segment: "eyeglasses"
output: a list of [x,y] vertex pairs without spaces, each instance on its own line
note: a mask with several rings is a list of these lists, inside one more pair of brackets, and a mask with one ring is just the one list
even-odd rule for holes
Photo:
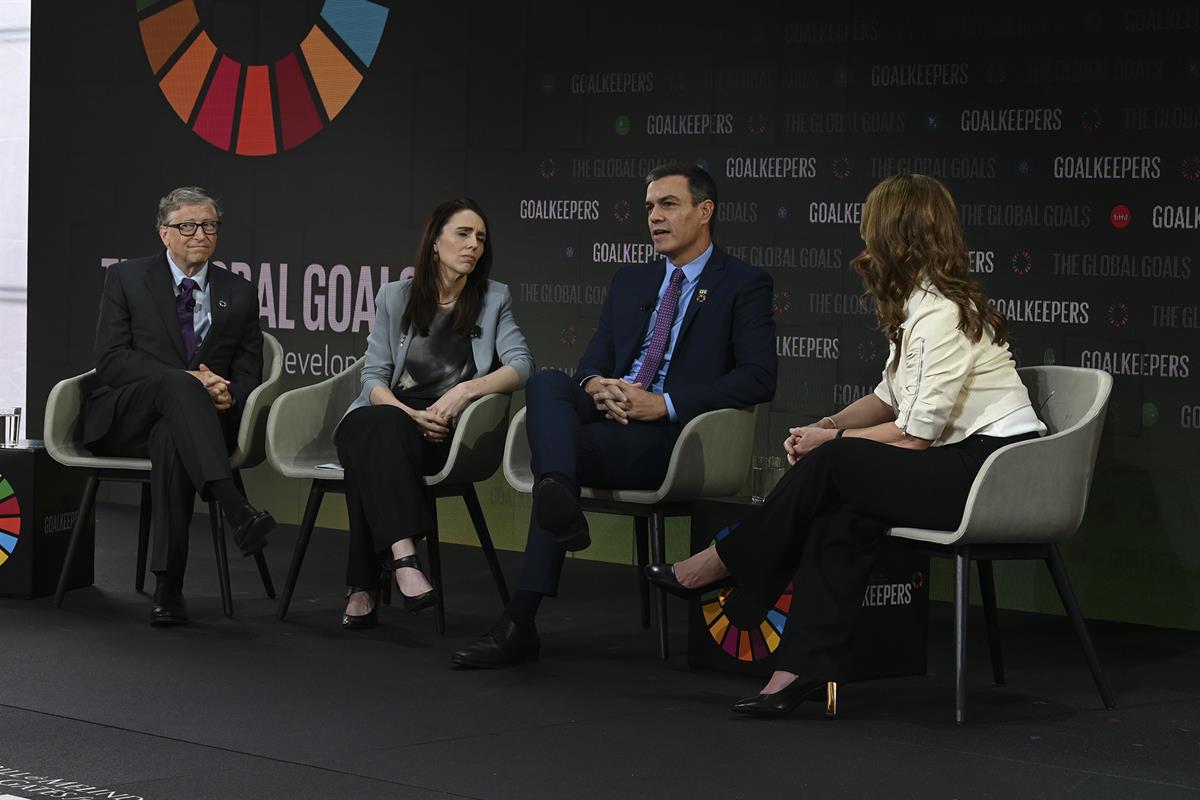
[[221,221],[206,221],[199,223],[189,221],[172,224],[165,224],[162,226],[176,229],[182,236],[189,237],[194,235],[198,227],[203,230],[206,235],[213,235],[217,233],[221,225]]

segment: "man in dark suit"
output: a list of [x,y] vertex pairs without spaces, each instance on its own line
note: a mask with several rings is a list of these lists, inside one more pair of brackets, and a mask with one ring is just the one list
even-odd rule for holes
[[246,556],[262,549],[274,521],[268,512],[254,509],[233,482],[228,456],[236,440],[242,402],[261,381],[263,358],[257,294],[249,281],[209,264],[221,223],[219,203],[203,189],[184,186],[160,199],[157,223],[165,251],[108,267],[96,332],[96,373],[87,398],[83,439],[97,454],[140,457],[151,459],[152,525],[152,568],[157,580],[151,616],[153,626],[188,622],[181,588],[188,554],[188,531],[196,492],[218,501],[234,530],[235,542]]
[[668,164],[648,174],[645,207],[654,249],[665,258],[622,270],[615,274],[595,333],[572,378],[553,370],[536,373],[526,385],[527,429],[535,478],[534,501],[521,584],[497,625],[469,647],[454,654],[453,663],[466,667],[500,667],[536,658],[540,646],[534,621],[542,597],[556,595],[566,550],[580,550],[591,544],[587,521],[579,506],[580,487],[650,489],[662,484],[674,444],[684,424],[701,413],[722,408],[744,408],[773,399],[776,381],[775,332],[771,309],[772,281],[764,271],[716,250],[710,236],[716,211],[717,189],[709,174],[693,164]]

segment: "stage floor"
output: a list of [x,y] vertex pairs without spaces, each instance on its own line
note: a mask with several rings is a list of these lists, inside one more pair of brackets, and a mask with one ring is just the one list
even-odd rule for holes
[[[641,629],[632,567],[568,561],[562,598],[542,604],[542,659],[531,665],[499,671],[452,671],[449,654],[491,626],[501,607],[481,556],[474,548],[444,546],[448,635],[437,636],[430,611],[414,617],[385,607],[380,628],[346,633],[339,626],[345,546],[342,534],[316,531],[288,620],[277,622],[250,559],[231,563],[237,617],[222,617],[206,516],[196,516],[186,593],[193,625],[167,630],[148,627],[149,598],[133,593],[137,510],[103,504],[98,510],[96,586],[70,593],[61,611],[47,597],[36,601],[0,600],[0,798],[87,797],[198,800],[244,798],[720,798],[1166,798],[1195,796],[1200,789],[1200,634],[1098,623],[1090,628],[1121,707],[1105,711],[1066,618],[1001,612],[1008,685],[993,688],[981,616],[972,616],[967,726],[955,726],[950,609],[934,603],[930,636],[930,675],[844,685],[838,721],[826,722],[814,702],[788,721],[768,722],[734,717],[728,705],[758,688],[754,680],[686,669],[684,603],[672,600],[672,659],[659,662],[654,631]],[[286,526],[275,534],[267,553],[277,585],[282,584],[296,530]],[[511,586],[519,575],[520,554],[500,554]]]

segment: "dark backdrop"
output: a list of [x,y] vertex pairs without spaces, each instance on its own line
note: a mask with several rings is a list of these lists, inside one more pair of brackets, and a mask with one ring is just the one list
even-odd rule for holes
[[[1200,5],[1171,3],[1003,4],[910,8],[895,3],[735,5],[698,20],[627,5],[544,3],[427,5],[341,0],[311,2],[193,0],[38,0],[34,11],[29,252],[29,431],[35,436],[42,423],[39,402],[58,379],[89,369],[97,303],[106,264],[157,250],[155,200],[172,186],[201,183],[223,197],[226,215],[216,258],[259,284],[264,324],[286,347],[288,388],[326,378],[364,350],[377,287],[409,265],[422,217],[441,198],[470,194],[489,212],[497,278],[508,283],[540,368],[571,369],[587,343],[612,273],[650,252],[640,205],[645,171],[665,159],[696,160],[709,167],[720,188],[718,244],[772,273],[781,368],[778,397],[758,430],[758,452],[776,452],[788,425],[821,416],[871,390],[887,350],[847,262],[857,251],[860,202],[879,179],[897,172],[922,172],[944,179],[960,205],[976,274],[1012,322],[1013,351],[1021,364],[1057,363],[1105,368],[1117,377],[1090,514],[1067,554],[1088,614],[1193,628],[1199,626],[1200,552],[1195,501],[1200,398],[1191,370],[1200,312],[1193,274],[1200,249]],[[505,546],[521,547],[527,504],[495,477],[484,492],[487,511]],[[200,101],[177,114],[179,91],[169,73],[201,35],[229,60],[202,64]],[[1016,607],[1058,609],[1050,587],[1033,568],[1011,567],[1002,578],[1002,602]],[[272,478],[263,468],[253,484],[284,519],[297,517],[302,488]],[[339,55],[296,47],[314,25]],[[177,49],[164,19],[196,15]],[[628,539],[594,549],[598,557],[625,558]],[[345,525],[336,508],[322,521]],[[256,146],[274,155],[237,155]],[[269,107],[250,102],[270,90]]]

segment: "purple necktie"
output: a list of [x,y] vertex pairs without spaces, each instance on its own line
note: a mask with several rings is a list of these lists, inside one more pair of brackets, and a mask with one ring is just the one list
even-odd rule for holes
[[179,284],[180,292],[176,299],[178,317],[182,336],[189,366],[196,353],[196,348],[194,324],[194,316],[195,300],[192,293],[198,286],[197,282],[190,278],[184,277]]
[[647,352],[635,380],[645,391],[651,391],[662,363],[665,352],[670,340],[671,330],[675,321],[684,273],[681,268],[676,267],[672,273],[668,286],[659,304],[656,321]]

